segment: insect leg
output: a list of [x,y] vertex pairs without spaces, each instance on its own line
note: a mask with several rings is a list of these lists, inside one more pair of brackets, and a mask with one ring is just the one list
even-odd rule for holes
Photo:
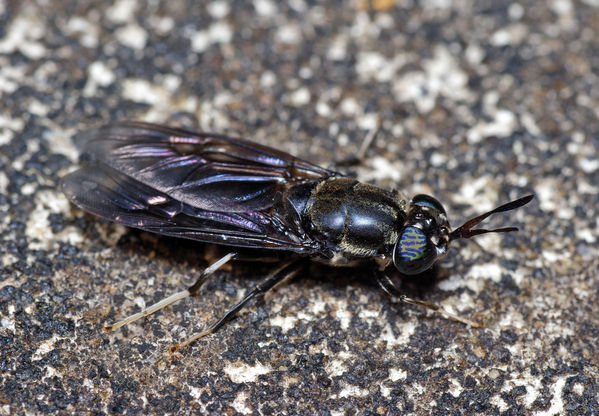
[[484,327],[484,325],[451,313],[442,308],[441,306],[431,302],[411,298],[404,295],[399,292],[395,284],[391,280],[390,278],[383,273],[377,273],[377,282],[382,289],[388,294],[393,297],[398,297],[401,302],[413,305],[421,306],[439,313],[448,318],[467,325],[478,328]]
[[229,253],[205,269],[203,271],[193,285],[187,289],[176,293],[154,304],[138,313],[132,315],[112,325],[105,326],[104,329],[107,333],[137,320],[154,313],[177,301],[181,300],[189,296],[196,295],[198,291],[207,278],[226,263],[234,259],[237,255],[237,253]]
[[215,323],[205,330],[193,335],[184,341],[170,348],[170,352],[173,353],[180,349],[197,340],[215,332],[234,317],[249,301],[258,296],[262,295],[271,289],[276,285],[287,279],[291,279],[301,268],[302,259],[289,262],[276,271],[265,280],[246,294],[245,297],[230,309]]

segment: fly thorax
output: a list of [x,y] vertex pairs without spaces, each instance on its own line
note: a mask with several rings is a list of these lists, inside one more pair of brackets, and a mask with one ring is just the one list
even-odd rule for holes
[[402,194],[384,190],[369,184],[360,183],[354,179],[344,178],[331,178],[322,182],[314,189],[308,202],[306,212],[311,234],[341,253],[345,258],[358,258],[375,256],[387,250],[398,238],[397,231],[407,218],[405,208],[407,201]]

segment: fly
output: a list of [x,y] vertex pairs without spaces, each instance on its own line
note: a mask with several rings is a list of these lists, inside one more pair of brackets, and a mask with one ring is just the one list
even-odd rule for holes
[[[158,234],[241,248],[268,250],[291,253],[290,259],[251,291],[210,327],[173,347],[173,351],[219,329],[250,301],[298,272],[307,258],[336,266],[351,266],[358,263],[371,265],[375,280],[387,293],[398,296],[401,301],[427,307],[468,325],[481,326],[442,310],[438,305],[404,296],[384,271],[394,268],[402,275],[416,275],[428,269],[446,254],[451,242],[486,233],[518,231],[515,226],[489,230],[472,228],[492,214],[513,210],[531,202],[532,194],[507,203],[474,218],[452,231],[444,208],[439,201],[429,195],[417,195],[410,199],[400,191],[388,191],[300,159],[278,150],[243,139],[139,122],[122,122],[83,132],[74,138],[78,147],[91,157],[91,161],[61,180],[62,190],[73,203],[84,210],[110,221]],[[197,293],[207,278],[227,262],[241,259],[241,253],[233,251],[206,268],[191,287],[175,294],[105,329],[110,331],[155,312],[174,302]]]

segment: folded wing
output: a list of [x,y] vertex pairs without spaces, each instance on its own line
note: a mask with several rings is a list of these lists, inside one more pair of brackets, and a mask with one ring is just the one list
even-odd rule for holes
[[293,186],[320,180],[338,174],[276,150],[241,139],[189,131],[144,123],[131,122],[108,126],[83,133],[75,138],[76,144],[94,160],[63,179],[62,190],[78,206],[101,217],[126,225],[161,234],[201,241],[245,247],[280,249],[306,253],[318,251],[318,244],[305,234],[296,218],[292,219],[286,209],[284,198],[288,189]]

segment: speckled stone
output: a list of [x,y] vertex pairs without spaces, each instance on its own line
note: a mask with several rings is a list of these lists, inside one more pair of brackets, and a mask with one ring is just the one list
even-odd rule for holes
[[[300,415],[382,414],[599,415],[599,260],[598,230],[599,184],[599,4],[593,0],[416,2],[387,0],[309,1],[64,1],[0,1],[0,414],[277,414]],[[235,265],[220,271],[197,296],[112,333],[104,334],[102,327],[186,287],[217,254],[212,246],[151,235],[103,222],[71,206],[57,188],[58,179],[76,166],[78,154],[69,137],[76,131],[122,119],[139,119],[245,136],[326,166],[355,155],[368,132],[381,120],[381,127],[364,163],[354,171],[363,180],[413,194],[430,192],[445,204],[453,226],[478,213],[530,192],[538,196],[529,206],[488,222],[520,226],[519,234],[481,236],[476,242],[458,242],[437,269],[406,283],[406,292],[485,324],[485,329],[474,329],[387,298],[370,280],[366,269],[332,270],[316,265],[260,302],[253,303],[221,331],[169,356],[167,348],[206,326],[270,270],[268,265]]]

